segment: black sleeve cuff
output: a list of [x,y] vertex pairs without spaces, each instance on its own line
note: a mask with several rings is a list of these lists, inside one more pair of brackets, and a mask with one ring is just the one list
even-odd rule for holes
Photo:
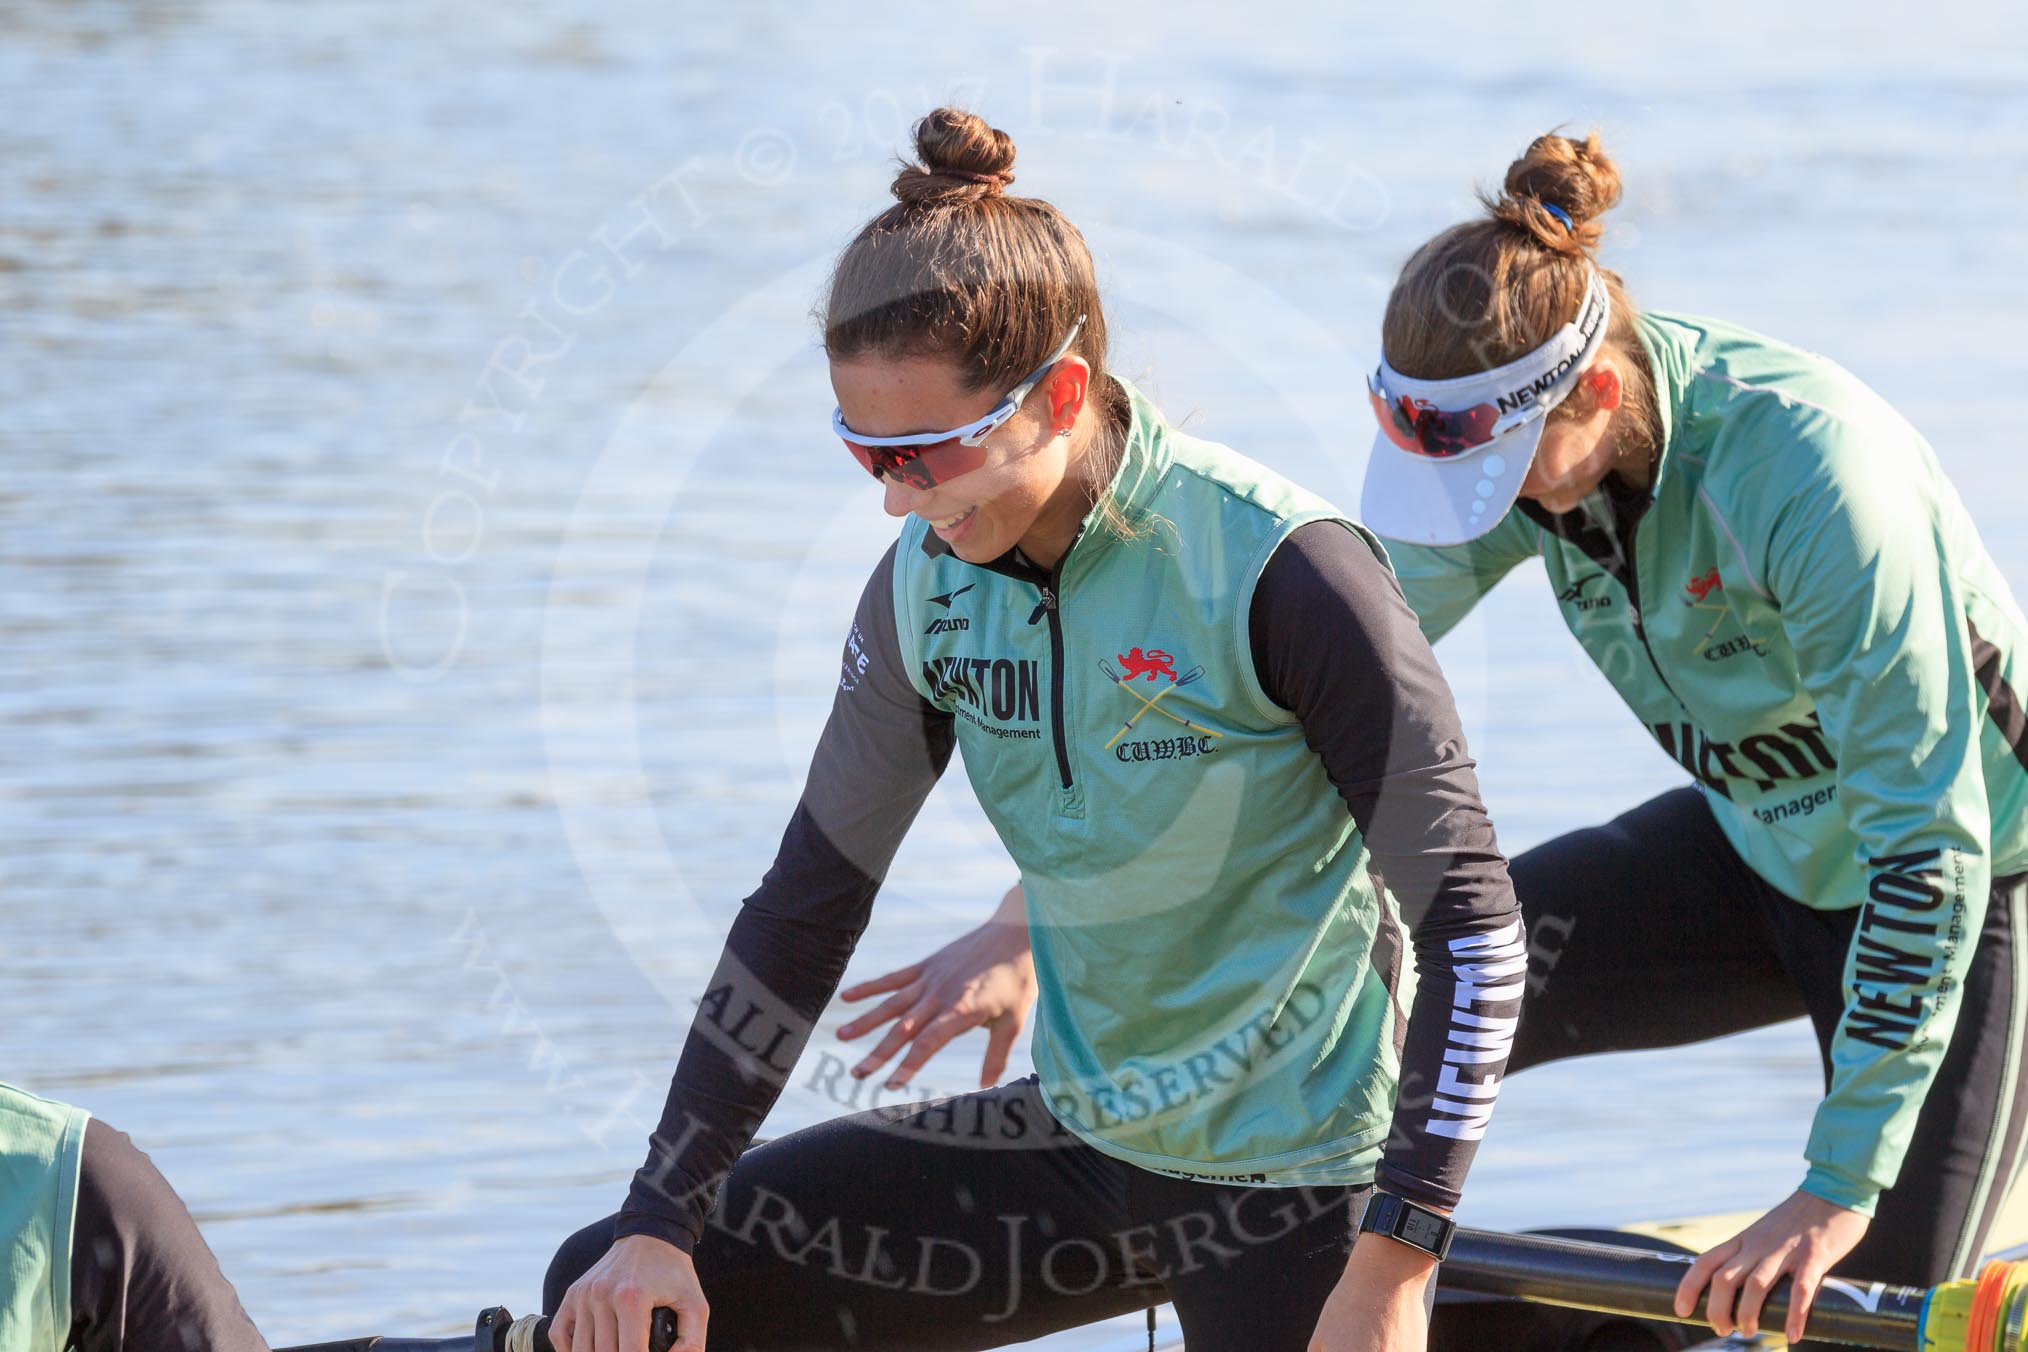
[[701,1232],[692,1229],[670,1218],[639,1212],[621,1211],[615,1227],[615,1239],[636,1235],[645,1235],[665,1241],[687,1254],[693,1253]]
[[1383,1161],[1376,1175],[1376,1186],[1387,1192],[1424,1206],[1450,1211],[1456,1208],[1461,1198],[1459,1191],[1401,1171]]

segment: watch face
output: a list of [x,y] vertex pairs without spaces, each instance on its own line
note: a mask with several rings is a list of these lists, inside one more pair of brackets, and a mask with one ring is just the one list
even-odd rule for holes
[[1397,1232],[1401,1238],[1417,1246],[1433,1251],[1440,1246],[1446,1225],[1439,1217],[1416,1211],[1409,1211],[1404,1217]]

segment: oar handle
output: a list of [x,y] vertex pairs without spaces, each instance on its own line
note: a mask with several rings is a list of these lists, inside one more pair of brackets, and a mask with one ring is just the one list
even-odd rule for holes
[[[676,1344],[678,1333],[677,1317],[674,1311],[667,1308],[657,1308],[652,1315],[649,1342],[650,1352],[669,1352]],[[556,1352],[548,1334],[551,1319],[545,1316],[535,1321],[530,1344],[531,1352]],[[500,1352],[518,1352],[510,1343]]]
[[[1690,1258],[1567,1239],[1460,1229],[1441,1269],[1440,1284],[1449,1289],[1679,1323],[1706,1323],[1703,1297],[1692,1317],[1678,1318],[1672,1300]],[[1808,1321],[1809,1337],[1903,1352],[1919,1352],[1922,1308],[1926,1290],[1829,1279],[1819,1290]],[[1779,1328],[1788,1313],[1789,1282],[1785,1278],[1772,1289],[1762,1308],[1762,1325]]]
[[[477,1352],[556,1352],[556,1344],[550,1343],[550,1316],[542,1316],[536,1320],[517,1320],[503,1309],[491,1309],[479,1317],[479,1331],[472,1341]],[[658,1308],[646,1329],[649,1352],[668,1352],[675,1344],[675,1310]],[[486,1338],[490,1327],[493,1332],[490,1343]]]
[[[547,1332],[551,1322],[548,1316],[517,1319],[504,1307],[494,1307],[480,1313],[473,1334],[447,1339],[370,1338],[280,1349],[276,1352],[556,1352]],[[668,1352],[677,1343],[678,1331],[676,1312],[660,1307],[652,1315],[649,1345],[652,1352]]]

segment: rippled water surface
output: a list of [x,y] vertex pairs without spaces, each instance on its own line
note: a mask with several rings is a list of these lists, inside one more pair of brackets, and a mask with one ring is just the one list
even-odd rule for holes
[[[1934,441],[2009,575],[2028,561],[2020,424],[2028,205],[2028,23],[1996,6],[1909,26],[1903,10],[1705,8],[1547,24],[1492,4],[1431,27],[1397,12],[914,8],[866,24],[849,11],[662,4],[146,4],[10,0],[0,15],[0,905],[0,1076],[82,1103],[136,1136],[183,1191],[259,1323],[279,1342],[377,1330],[451,1330],[483,1303],[531,1304],[554,1240],[617,1203],[725,921],[770,857],[825,707],[848,609],[892,526],[825,428],[830,399],[806,314],[828,258],[881,200],[908,119],[952,95],[1017,137],[1022,189],[1053,199],[1087,230],[1103,270],[1121,366],[1177,417],[1352,503],[1370,424],[1359,389],[1391,270],[1543,128],[1600,124],[1629,184],[1607,255],[1647,304],[1722,314],[1835,354],[1904,408]],[[1499,1225],[1608,1220],[1769,1203],[1793,1185],[1818,1072],[1800,1025],[1680,1054],[1578,1062],[1518,1079],[1473,1178],[1470,1218]],[[1443,649],[1509,847],[1602,818],[1677,780],[1561,632],[1538,576],[1519,576]],[[967,927],[1010,874],[961,782],[946,785],[914,831],[853,969],[869,976]],[[969,1040],[930,1065],[929,1088],[963,1088],[980,1049]],[[799,1086],[769,1124],[775,1132],[843,1110]],[[1132,1345],[1119,1329],[1059,1338],[1062,1347]]]

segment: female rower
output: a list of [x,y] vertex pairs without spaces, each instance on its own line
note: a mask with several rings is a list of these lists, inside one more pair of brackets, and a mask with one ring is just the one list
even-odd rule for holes
[[[907,522],[861,597],[830,718],[775,864],[736,918],[677,1067],[662,1121],[622,1210],[564,1244],[545,1293],[565,1352],[642,1352],[650,1307],[674,1306],[689,1350],[711,1347],[975,1348],[1000,1345],[1172,1299],[1193,1347],[1421,1349],[1429,1275],[1508,1051],[1524,962],[1517,910],[1443,681],[1376,547],[1330,506],[1229,450],[1183,435],[1106,367],[1106,323],[1084,239],[1046,202],[1009,196],[1012,142],[972,115],[940,108],[916,128],[920,161],[840,257],[822,310],[840,437]],[[1042,1002],[1034,1077],[978,1093],[832,1121],[745,1151],[834,989],[896,847],[956,745],[985,811],[1023,870]],[[1397,1068],[1441,1090],[1396,1101]],[[1411,1002],[1396,981],[1411,943],[1420,977]]]
[[12,1352],[116,1352],[136,1348],[203,1348],[215,1352],[269,1352],[179,1197],[130,1138],[80,1109],[0,1082],[0,1348]]
[[1767,1288],[1792,1274],[1791,1341],[1828,1270],[1919,1286],[1970,1273],[2018,1167],[2024,1129],[2022,931],[2028,888],[2028,720],[2017,697],[2024,619],[1929,445],[1881,398],[1827,359],[1720,321],[1638,310],[1597,256],[1601,215],[1620,199],[1620,177],[1597,140],[1542,136],[1511,167],[1485,218],[1444,231],[1409,260],[1388,304],[1372,398],[1382,424],[1369,467],[1362,514],[1389,544],[1406,593],[1433,641],[1522,559],[1540,554],[1567,625],[1643,726],[1695,781],[1601,826],[1556,839],[1515,861],[1515,887],[1542,948],[1515,1065],[1589,1052],[1682,1044],[1807,1013],[1820,1042],[1826,1081],[1797,1191],[1685,1273],[1677,1304],[1686,1313],[1708,1282],[1713,1327],[1754,1332]]
[[[1512,567],[1539,554],[1570,631],[1692,785],[1520,855],[1512,866],[1533,960],[1513,1068],[1582,1053],[1678,1045],[1808,1014],[1822,1050],[1826,1089],[1805,1148],[1809,1168],[1796,1192],[1685,1272],[1676,1305],[1686,1315],[1708,1285],[1712,1326],[1754,1333],[1768,1287],[1792,1275],[1791,1341],[1827,1271],[1922,1286],[1970,1273],[2017,1169],[2024,1141],[2022,925],[2028,888],[2028,720],[2018,693],[2025,622],[1928,444],[1882,399],[1827,359],[1716,320],[1638,310],[1597,256],[1602,214],[1620,199],[1620,177],[1599,142],[1545,135],[1514,163],[1484,217],[1444,230],[1409,259],[1389,299],[1371,398],[1382,426],[1367,471],[1362,518],[1383,537],[1407,598],[1434,642]],[[941,1032],[988,1019],[1010,1041],[1024,1000],[1005,930],[986,927],[956,951],[867,985],[900,994],[842,1031],[856,1035],[898,1013]],[[908,1041],[890,1034],[862,1072]]]

